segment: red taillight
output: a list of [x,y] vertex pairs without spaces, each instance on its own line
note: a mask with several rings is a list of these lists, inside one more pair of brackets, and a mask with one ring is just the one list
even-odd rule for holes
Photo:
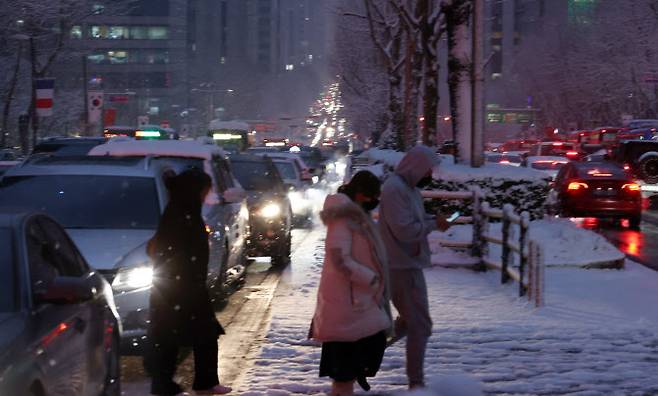
[[627,183],[622,186],[622,189],[631,192],[639,192],[641,189],[640,185],[639,185],[635,183]]
[[510,164],[510,161],[508,160],[502,160],[498,163],[501,164]]
[[553,146],[561,146],[564,144],[561,142],[555,142],[554,141]]
[[626,164],[624,164],[623,169],[627,171],[630,170],[630,165]]
[[578,152],[572,151],[568,151],[570,152],[566,152],[566,155],[569,157],[574,157],[578,156]]
[[567,189],[570,191],[578,191],[586,189],[589,187],[586,183],[580,182],[570,182]]

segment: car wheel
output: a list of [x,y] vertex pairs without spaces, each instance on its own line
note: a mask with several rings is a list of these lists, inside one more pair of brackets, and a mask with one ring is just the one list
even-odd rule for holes
[[224,251],[221,261],[220,270],[218,275],[213,286],[213,295],[215,299],[220,302],[224,301],[228,299],[227,286],[226,284],[227,280],[227,276],[229,253],[229,248],[228,244],[225,244]]
[[629,219],[629,228],[633,230],[638,230],[640,229],[641,219],[641,215],[637,215],[630,218]]
[[287,265],[290,261],[291,249],[291,235],[289,232],[286,238],[283,243],[283,245],[280,249],[280,253],[275,256],[272,256],[272,266],[277,267],[283,267]]
[[651,184],[658,183],[658,155],[646,155],[639,161],[638,166],[638,171],[640,178],[646,182]]
[[102,396],[121,396],[120,375],[120,361],[119,342],[119,338],[117,334],[113,334],[110,346],[106,351],[107,363],[107,372]]

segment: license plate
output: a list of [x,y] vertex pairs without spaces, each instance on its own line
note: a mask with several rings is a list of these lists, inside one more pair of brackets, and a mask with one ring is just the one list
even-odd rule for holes
[[614,196],[618,193],[617,192],[614,188],[596,188],[592,193],[596,196]]

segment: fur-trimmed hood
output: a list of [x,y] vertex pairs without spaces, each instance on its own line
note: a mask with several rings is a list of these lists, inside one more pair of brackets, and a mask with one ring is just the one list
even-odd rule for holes
[[362,208],[355,203],[346,195],[341,193],[328,195],[325,200],[320,216],[325,225],[333,220],[344,218],[352,221],[352,223],[360,225],[369,222],[368,216]]

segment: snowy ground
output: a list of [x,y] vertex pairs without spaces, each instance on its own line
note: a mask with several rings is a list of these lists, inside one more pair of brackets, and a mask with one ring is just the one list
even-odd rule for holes
[[[428,268],[426,272],[434,327],[426,360],[428,383],[437,380],[437,388],[425,394],[466,396],[477,393],[478,382],[486,394],[658,395],[658,306],[654,303],[658,282],[658,273],[628,261],[625,270],[586,270],[578,268],[548,268],[546,274],[546,307],[537,309],[516,296],[515,286],[500,286],[498,272],[476,273],[464,269]],[[317,376],[321,348],[307,340],[308,326],[313,313],[316,289],[322,262],[324,231],[319,226],[295,253],[290,267],[285,273],[273,302],[270,330],[255,365],[246,372],[236,392],[243,395],[323,394],[329,390],[329,380]],[[370,394],[396,394],[406,391],[403,341],[387,350],[381,371],[371,382],[373,388]]]

